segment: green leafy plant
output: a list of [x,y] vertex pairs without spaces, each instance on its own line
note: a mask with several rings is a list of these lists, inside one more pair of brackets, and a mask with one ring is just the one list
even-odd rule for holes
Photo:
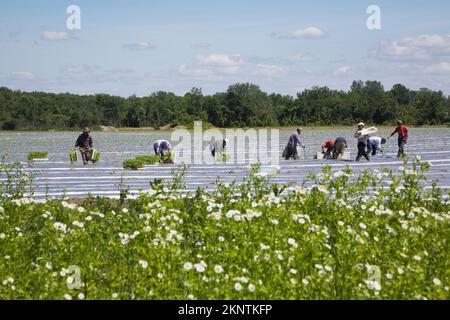
[[[195,192],[183,191],[187,167],[174,171],[173,181],[152,180],[151,189],[132,197],[121,179],[120,199],[93,197],[77,200],[55,200],[37,201],[16,196],[15,187],[5,189],[6,195],[0,199],[0,270],[2,277],[0,299],[193,299],[258,300],[353,299],[449,300],[450,275],[449,271],[450,193],[434,185],[426,189],[423,184],[429,165],[419,158],[410,158],[398,169],[371,170],[356,174],[348,167],[341,170],[327,166],[319,174],[310,174],[303,184],[274,186],[269,175],[263,174],[259,165],[252,166],[246,180],[228,184],[217,180],[216,186],[198,188]],[[2,174],[10,177],[7,185],[19,184],[22,175],[15,176],[16,165],[8,164]]]
[[48,152],[29,152],[27,156],[28,160],[31,161],[38,159],[47,159],[48,157]]
[[126,169],[138,170],[139,168],[143,168],[146,164],[146,162],[144,160],[140,159],[128,159],[123,162],[123,167]]
[[151,165],[155,164],[159,162],[159,157],[155,155],[150,155],[146,156],[137,156],[136,158],[137,160],[141,160],[146,163],[146,164]]

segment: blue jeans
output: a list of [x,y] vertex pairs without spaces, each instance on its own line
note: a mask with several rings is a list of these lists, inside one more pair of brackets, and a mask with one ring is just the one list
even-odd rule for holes
[[376,143],[372,143],[369,141],[367,145],[367,147],[368,153],[372,153],[372,156],[375,156],[377,152],[378,148],[378,144]]

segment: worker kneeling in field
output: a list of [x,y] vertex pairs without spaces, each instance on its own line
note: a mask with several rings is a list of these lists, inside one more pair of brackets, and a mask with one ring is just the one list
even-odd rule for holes
[[304,149],[306,147],[301,143],[300,138],[300,136],[302,132],[302,129],[298,129],[292,133],[290,137],[287,145],[284,150],[282,155],[285,160],[288,160],[292,158],[297,161],[299,158],[297,147],[300,146]]
[[229,141],[228,139],[224,139],[222,140],[218,140],[213,143],[210,144],[210,150],[213,158],[222,160],[221,159],[224,157],[224,152],[227,145]]
[[158,161],[161,163],[167,163],[171,162],[172,157],[172,148],[168,140],[158,140],[154,142],[153,147],[156,156],[157,155],[158,156],[160,160]]
[[371,137],[368,139],[367,148],[368,153],[374,156],[377,154],[377,151],[380,151],[383,156],[384,154],[384,150],[382,149],[382,145],[386,144],[387,139],[379,137],[375,136],[376,137]]
[[79,136],[76,142],[75,147],[75,148],[79,148],[83,161],[83,164],[86,165],[88,164],[88,161],[92,161],[93,144],[93,140],[91,136],[90,135],[91,130],[89,128],[85,127],[82,132]]
[[324,154],[324,158],[326,159],[330,159],[332,158],[332,154],[334,147],[335,141],[333,140],[328,140],[323,144],[322,145],[322,153]]
[[335,139],[333,147],[333,159],[339,159],[339,157],[344,155],[345,149],[348,147],[346,139],[342,137],[339,137]]

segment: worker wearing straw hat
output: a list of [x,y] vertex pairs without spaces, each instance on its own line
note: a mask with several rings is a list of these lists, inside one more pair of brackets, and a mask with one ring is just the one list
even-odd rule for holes
[[357,146],[358,150],[358,154],[356,160],[358,162],[360,161],[361,157],[364,157],[367,161],[371,161],[366,151],[367,143],[368,143],[369,135],[363,134],[362,130],[363,131],[365,127],[364,123],[360,122],[358,125],[357,130],[354,135],[355,139],[356,137],[358,142]]

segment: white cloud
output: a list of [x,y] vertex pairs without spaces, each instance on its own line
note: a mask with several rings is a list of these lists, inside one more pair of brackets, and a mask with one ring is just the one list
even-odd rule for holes
[[319,28],[314,26],[313,26],[302,29],[300,29],[292,31],[287,34],[282,34],[276,33],[272,34],[279,39],[298,39],[302,38],[307,39],[312,39],[321,38],[325,37],[326,33]]
[[384,60],[425,60],[433,58],[437,56],[446,56],[450,55],[450,36],[443,36],[434,34],[436,35],[421,35],[414,37],[407,37],[397,41],[385,42],[380,45],[376,50],[375,57]]
[[63,41],[68,40],[72,38],[71,34],[67,32],[51,31],[45,31],[41,34],[41,38],[42,40],[51,41]]
[[426,73],[435,74],[450,74],[450,63],[448,62],[440,62],[442,63],[433,64],[425,68],[424,70]]
[[352,68],[348,66],[342,66],[333,72],[334,76],[341,77],[346,76],[350,76],[354,74],[354,72]]
[[216,54],[208,54],[210,55],[203,56],[199,56],[197,57],[198,61],[201,65],[214,66],[234,67],[237,66],[242,65],[244,61],[243,60],[240,55],[236,55]]
[[283,68],[276,65],[261,64],[257,64],[253,69],[254,69],[254,74],[259,75],[271,77],[279,76],[285,73],[285,71]]
[[449,47],[450,45],[450,37],[445,37],[438,35],[422,35],[415,37],[411,37],[405,38],[399,42],[401,45],[411,47]]
[[27,80],[25,81],[33,80],[36,78],[34,74],[30,72],[26,71],[18,71],[16,72],[12,72],[12,76],[13,76],[15,80]]
[[208,69],[204,68],[194,67],[183,64],[179,66],[178,71],[181,75],[189,77],[198,78],[209,78],[213,76],[214,72]]
[[288,57],[288,60],[292,62],[306,62],[317,61],[318,59],[318,57],[312,54],[308,53],[300,53],[298,54],[292,55]]
[[178,67],[178,74],[187,77],[204,80],[225,80],[230,82],[237,81],[244,81],[241,79],[246,79],[245,81],[250,81],[251,78],[260,79],[265,77],[270,78],[277,77],[281,75],[286,74],[287,70],[280,66],[274,64],[254,63],[245,60],[239,55],[212,54],[204,56],[198,56],[194,64],[189,65],[183,64]]
[[147,41],[142,41],[144,42],[138,42],[134,43],[126,44],[122,46],[124,49],[135,50],[139,51],[142,50],[151,50],[156,48],[156,46],[151,43]]
[[385,60],[424,60],[430,58],[430,54],[423,48],[411,46],[402,45],[396,41],[387,43],[383,43],[376,51],[375,56],[380,59]]

